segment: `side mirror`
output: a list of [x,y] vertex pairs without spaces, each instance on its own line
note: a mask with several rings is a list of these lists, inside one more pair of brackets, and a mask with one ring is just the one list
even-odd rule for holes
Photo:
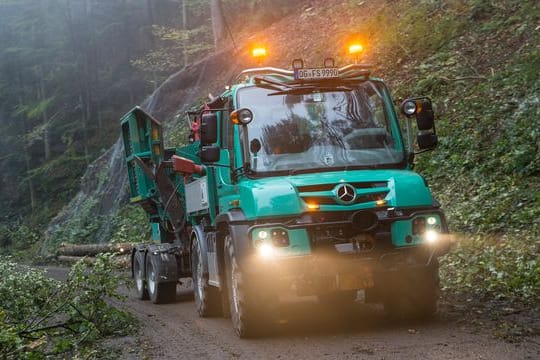
[[430,98],[424,97],[419,98],[415,98],[407,99],[402,103],[401,108],[402,112],[405,116],[410,117],[414,115],[416,116],[417,124],[418,129],[422,131],[429,130],[434,128],[434,114]]
[[199,152],[199,156],[202,162],[205,163],[211,163],[216,162],[220,160],[220,151],[218,147],[216,146],[203,146]]
[[201,144],[206,145],[213,144],[217,142],[218,133],[218,129],[217,114],[213,113],[202,114],[201,129]]
[[436,147],[438,143],[438,138],[436,134],[430,131],[428,132],[422,132],[417,135],[417,141],[419,149],[424,150],[432,149]]

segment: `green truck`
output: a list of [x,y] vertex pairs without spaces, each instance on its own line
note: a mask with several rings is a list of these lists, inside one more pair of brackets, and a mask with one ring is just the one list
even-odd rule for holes
[[406,99],[400,107],[406,119],[400,124],[390,93],[382,80],[372,76],[370,65],[353,64],[338,68],[327,58],[321,68],[306,68],[302,60],[294,59],[292,70],[264,67],[244,70],[222,94],[190,113],[189,144],[176,148],[164,148],[161,123],[138,106],[123,116],[121,122],[132,202],[140,204],[147,212],[152,231],[152,241],[136,247],[132,254],[132,271],[138,298],[160,303],[175,301],[177,283],[192,278],[196,308],[201,317],[220,316],[231,317],[234,329],[240,337],[254,336],[271,323],[281,296],[292,293],[301,296],[317,296],[320,302],[336,307],[354,303],[359,290],[364,290],[365,302],[381,302],[389,315],[400,317],[429,316],[436,311],[439,287],[437,258],[449,251],[448,228],[440,204],[432,197],[426,179],[412,171],[415,154],[434,148],[438,144],[431,101],[425,97]]

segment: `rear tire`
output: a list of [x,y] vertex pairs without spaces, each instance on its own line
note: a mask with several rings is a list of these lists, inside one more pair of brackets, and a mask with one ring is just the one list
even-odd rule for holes
[[172,302],[176,299],[176,282],[159,283],[158,280],[159,276],[157,266],[152,262],[151,256],[146,256],[146,277],[148,288],[148,294],[151,301],[156,304],[160,304]]
[[195,236],[192,243],[191,256],[192,274],[195,302],[198,314],[202,317],[219,316],[221,313],[221,296],[218,289],[209,285],[208,282],[208,276],[203,274],[202,257],[197,237]]
[[149,296],[146,284],[145,273],[144,274],[145,266],[145,253],[141,251],[136,251],[133,257],[132,263],[133,275],[137,297],[140,300],[148,300]]

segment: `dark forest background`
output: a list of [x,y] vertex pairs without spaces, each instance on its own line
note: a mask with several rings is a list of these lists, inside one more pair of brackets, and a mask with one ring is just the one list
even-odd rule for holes
[[12,228],[23,223],[34,228],[42,228],[77,191],[81,176],[88,165],[114,143],[118,137],[118,118],[135,105],[139,104],[171,74],[196,61],[216,49],[212,28],[212,6],[219,6],[223,16],[226,36],[250,29],[259,30],[299,4],[289,4],[285,1],[193,0],[0,0],[0,222]]

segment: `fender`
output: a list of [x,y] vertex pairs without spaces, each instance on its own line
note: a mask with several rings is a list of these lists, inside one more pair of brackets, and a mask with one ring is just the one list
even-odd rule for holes
[[198,241],[200,253],[202,254],[202,265],[203,275],[208,275],[208,256],[207,258],[208,248],[206,238],[203,228],[204,227],[200,225],[196,225],[191,228],[193,229],[190,238],[190,250],[192,246],[193,237],[196,237]]
[[[219,229],[221,224],[226,224],[227,227],[232,238],[233,244],[239,268],[247,272],[252,272],[256,268],[250,265],[250,259],[252,259],[253,250],[250,239],[248,237],[248,230],[251,224],[247,219],[244,213],[241,209],[231,209],[233,210],[221,214],[216,217],[216,224]],[[223,266],[220,262],[220,268]]]
[[157,283],[178,282],[178,269],[176,256],[177,246],[169,243],[163,243],[161,244],[152,244],[148,246],[147,259],[152,262],[152,263],[158,271],[158,276]]

